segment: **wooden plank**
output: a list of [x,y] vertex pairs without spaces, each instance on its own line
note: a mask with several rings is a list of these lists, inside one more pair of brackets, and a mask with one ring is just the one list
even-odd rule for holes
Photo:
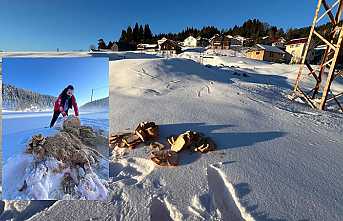
[[306,60],[305,63],[305,64],[310,71],[309,75],[312,75],[316,80],[318,83],[318,79],[317,75],[316,75],[314,70],[311,66]]
[[342,111],[343,111],[343,107],[340,103],[337,98],[330,89],[330,92],[333,97],[333,98]]
[[320,9],[321,8],[322,0],[318,0],[317,8],[316,9],[315,14],[311,28],[307,43],[304,51],[302,55],[302,59],[298,74],[295,82],[294,91],[296,91],[299,86],[301,78],[308,52],[312,38],[313,34],[314,33],[316,24]]
[[334,25],[338,24],[336,22],[336,20],[334,16],[331,11],[332,9],[332,7],[325,1],[327,0],[322,0],[322,3],[325,9],[326,10],[328,15],[330,19],[332,24]]
[[336,49],[336,47],[322,36],[316,31],[314,29],[314,34],[322,40],[325,44],[329,46],[335,51]]
[[326,83],[323,91],[322,98],[320,103],[319,108],[323,110],[325,107],[326,102],[328,97],[328,93],[330,89],[332,82],[334,78],[334,74],[337,59],[339,55],[340,51],[340,47],[342,43],[343,39],[343,32],[342,28],[341,28],[337,43],[337,49],[335,50],[334,59],[334,60],[331,65],[330,68]]
[[335,19],[337,23],[340,21],[343,10],[343,0],[340,0],[340,1],[337,11]]

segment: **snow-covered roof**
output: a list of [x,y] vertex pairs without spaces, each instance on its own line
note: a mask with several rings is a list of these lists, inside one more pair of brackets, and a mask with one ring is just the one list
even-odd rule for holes
[[212,41],[214,38],[215,38],[221,35],[217,34],[216,34],[208,40]]
[[200,40],[207,40],[208,42],[209,39],[199,36],[195,39],[199,41]]
[[157,44],[150,44],[140,43],[142,44],[138,44],[137,47],[148,48],[153,48],[157,47]]
[[287,45],[296,44],[298,44],[303,43],[303,44],[307,42],[307,38],[300,38],[296,39],[293,39],[288,42]]
[[190,35],[190,36],[185,39],[185,41],[188,39],[193,39],[193,40],[197,38],[194,38],[194,37]]
[[244,41],[248,38],[242,37],[244,36],[236,35],[238,36],[234,36],[234,38],[240,41]]
[[266,45],[257,44],[256,46],[264,50],[270,52],[281,53],[283,53],[281,54],[286,53],[280,49],[279,48],[274,46]]
[[163,37],[162,39],[158,40],[158,45],[159,45],[166,41],[167,40],[169,40],[167,38]]
[[317,50],[325,50],[327,47],[327,45],[319,45],[313,49]]

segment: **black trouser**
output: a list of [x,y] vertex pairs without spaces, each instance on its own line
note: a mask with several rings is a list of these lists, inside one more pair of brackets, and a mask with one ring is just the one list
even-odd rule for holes
[[[50,124],[50,128],[53,127],[58,118],[61,113],[60,111],[54,111],[52,119]],[[68,116],[68,110],[65,111]]]

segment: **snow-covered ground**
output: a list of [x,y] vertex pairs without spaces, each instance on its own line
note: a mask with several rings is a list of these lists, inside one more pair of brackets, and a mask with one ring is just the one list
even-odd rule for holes
[[162,58],[112,61],[110,65],[111,75],[110,99],[111,115],[111,131],[115,132],[134,127],[139,121],[154,121],[160,125],[162,140],[171,135],[190,130],[200,131],[213,138],[219,146],[217,151],[202,155],[186,153],[181,155],[182,165],[175,168],[165,168],[155,167],[150,161],[146,161],[148,147],[142,147],[130,152],[113,166],[114,181],[119,178],[125,183],[119,172],[123,170],[131,171],[132,176],[128,175],[127,180],[140,176],[140,181],[115,186],[124,198],[117,203],[116,212],[128,219],[139,218],[133,213],[125,213],[127,207],[138,212],[147,218],[157,218],[162,212],[174,220],[222,220],[254,219],[262,220],[339,220],[343,215],[342,163],[343,151],[342,129],[343,115],[313,110],[306,106],[289,101],[287,98],[298,70],[298,66],[261,62],[239,57],[222,56],[210,58],[205,62],[214,66],[204,66],[191,60],[175,58],[166,59]]
[[[60,128],[62,123],[62,117],[59,118],[54,128],[48,128],[52,116],[52,112],[4,112],[2,115],[3,136],[2,138],[3,144],[2,148],[3,156],[2,160],[3,164],[3,188],[2,197],[5,199],[30,199],[30,196],[20,192],[18,190],[23,184],[23,177],[27,176],[28,170],[33,161],[32,155],[24,154],[28,143],[32,136],[40,133],[46,136],[50,136],[58,132],[57,128]],[[109,131],[108,116],[108,112],[98,113],[84,113],[80,112],[80,119],[83,125],[92,126],[93,128],[100,129],[105,131]],[[44,189],[49,190],[48,195],[49,199],[53,199],[53,194],[59,193],[59,184],[63,178],[63,174],[52,175],[51,179],[43,183]],[[103,167],[97,173],[101,179],[108,179],[108,163],[103,162]],[[51,167],[58,161],[48,160],[46,164],[52,164]],[[39,176],[37,170],[35,176]],[[16,177],[12,175],[16,173]]]
[[[117,132],[132,129],[141,121],[153,121],[160,125],[161,141],[165,141],[166,137],[190,130],[203,132],[217,143],[218,150],[207,154],[181,153],[181,165],[173,168],[164,168],[156,166],[147,158],[149,148],[142,146],[125,154],[110,165],[110,178],[109,184],[111,200],[107,202],[58,201],[53,204],[31,203],[31,220],[47,220],[57,217],[62,220],[72,217],[76,220],[94,219],[107,220],[340,220],[343,216],[343,139],[343,114],[319,111],[286,99],[292,88],[298,69],[297,65],[274,64],[252,60],[242,57],[231,55],[224,56],[208,55],[201,60],[197,60],[201,55],[194,52],[167,59],[131,52],[126,55],[122,53],[118,56],[111,55],[110,68],[110,132]],[[12,203],[7,203],[5,217],[17,217],[26,215],[13,208]],[[343,84],[336,84],[334,90],[343,89]]]

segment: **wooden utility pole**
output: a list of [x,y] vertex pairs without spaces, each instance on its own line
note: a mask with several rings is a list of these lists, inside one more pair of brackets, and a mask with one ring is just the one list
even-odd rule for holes
[[[312,107],[322,110],[325,110],[329,102],[335,102],[340,110],[343,112],[343,105],[339,102],[339,97],[343,97],[343,92],[338,92],[334,93],[331,88],[336,78],[343,76],[336,69],[337,65],[342,48],[343,34],[343,24],[341,20],[343,9],[343,0],[334,0],[331,5],[327,0],[318,0],[318,4],[316,9],[314,18],[306,46],[302,55],[301,65],[295,82],[294,91],[294,97],[299,97],[301,98]],[[309,51],[313,42],[319,39],[326,47],[326,49],[318,69],[311,67],[308,61]],[[331,25],[328,36],[324,36],[316,31],[319,22],[325,18],[328,19]],[[308,76],[315,79],[315,84],[311,90],[305,91],[301,86]],[[304,74],[305,67],[309,70],[309,74]]]

